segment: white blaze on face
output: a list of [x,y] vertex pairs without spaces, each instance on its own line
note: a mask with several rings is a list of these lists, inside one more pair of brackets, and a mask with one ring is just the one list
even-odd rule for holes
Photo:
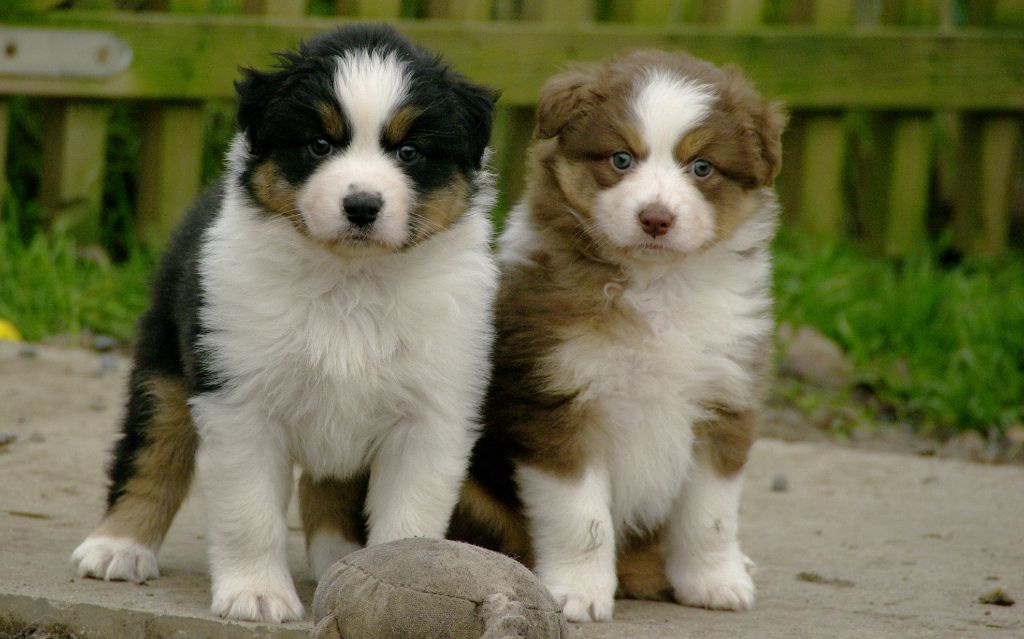
[[368,232],[369,237],[388,246],[399,247],[408,239],[408,216],[415,197],[413,185],[391,153],[381,147],[382,132],[407,96],[408,73],[403,63],[392,54],[360,51],[339,58],[334,80],[335,97],[343,110],[350,139],[348,145],[322,164],[301,187],[297,200],[298,206],[311,236],[330,241],[340,239],[353,228],[343,212],[342,201],[346,196],[358,193],[377,194],[382,198],[383,204],[376,220]]
[[701,124],[715,98],[711,87],[655,70],[646,73],[638,83],[638,89],[633,99],[633,113],[649,152],[644,160],[634,159],[634,166],[618,184],[599,193],[594,204],[594,217],[599,228],[615,246],[627,248],[647,243],[652,239],[645,234],[638,218],[641,211],[648,206],[660,206],[669,210],[676,218],[668,233],[658,239],[658,246],[683,252],[693,251],[711,239],[714,232],[714,209],[695,184],[695,178],[684,170],[674,155],[674,149],[682,137]]

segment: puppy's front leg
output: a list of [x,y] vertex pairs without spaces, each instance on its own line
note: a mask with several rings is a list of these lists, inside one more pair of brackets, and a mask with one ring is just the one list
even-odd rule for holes
[[292,464],[279,434],[265,417],[254,411],[224,405],[206,395],[194,401],[193,412],[201,438],[197,459],[198,481],[204,496],[208,532],[213,601],[211,611],[220,616],[238,620],[281,622],[302,619],[303,610],[292,581],[287,562],[287,529],[285,514],[292,487]]
[[677,600],[682,604],[713,609],[746,610],[753,606],[755,595],[754,585],[748,571],[749,559],[741,552],[738,540],[738,513],[743,475],[739,472],[727,477],[716,470],[705,454],[696,454],[669,524],[669,549],[666,570]]
[[367,546],[410,537],[443,538],[465,475],[476,430],[468,418],[431,414],[398,425],[389,433],[372,461],[366,503],[368,530]]
[[610,485],[606,469],[602,465],[587,466],[579,477],[560,477],[529,466],[518,466],[516,476],[519,491],[529,522],[535,555],[535,572],[560,604],[567,619],[574,622],[609,621],[612,617],[617,582],[615,568],[615,536],[610,510]]

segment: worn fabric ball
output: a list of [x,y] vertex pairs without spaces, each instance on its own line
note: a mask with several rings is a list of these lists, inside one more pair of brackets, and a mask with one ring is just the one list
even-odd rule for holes
[[461,542],[417,538],[400,540],[351,553],[337,562],[321,580],[316,590],[313,606],[314,623],[311,639],[438,639],[567,639],[568,630],[557,604],[546,589],[527,568],[507,556]]

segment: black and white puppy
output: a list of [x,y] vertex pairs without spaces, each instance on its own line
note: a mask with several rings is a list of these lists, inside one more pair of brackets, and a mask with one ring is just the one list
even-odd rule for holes
[[[158,576],[156,553],[197,469],[208,525],[214,614],[242,620],[288,621],[304,615],[287,566],[285,513],[293,483],[293,463],[299,463],[310,482],[369,475],[365,511],[369,545],[412,536],[443,537],[477,432],[478,409],[487,379],[496,272],[488,247],[493,189],[483,162],[496,94],[468,81],[386,25],[344,27],[303,44],[297,53],[280,54],[280,67],[267,73],[248,69],[238,86],[240,129],[227,156],[227,176],[198,202],[176,233],[156,277],[151,307],[141,318],[123,433],[114,453],[106,514],[101,524],[72,554],[79,573],[97,578],[142,581]],[[315,576],[352,547],[326,528],[308,538]]]

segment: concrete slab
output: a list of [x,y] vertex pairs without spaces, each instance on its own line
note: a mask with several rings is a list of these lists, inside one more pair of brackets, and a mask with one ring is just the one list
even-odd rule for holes
[[[822,444],[791,444],[765,439],[757,444],[749,470],[741,523],[744,549],[759,564],[757,609],[747,613],[710,612],[667,604],[618,602],[615,622],[578,628],[574,632],[579,639],[708,637],[713,638],[829,637],[835,639],[874,637],[1024,637],[1024,603],[1003,607],[979,604],[978,595],[998,586],[1020,601],[1024,596],[1024,468],[983,466],[965,462],[857,451]],[[210,615],[201,511],[196,499],[189,500],[174,525],[160,556],[161,578],[142,585],[76,579],[66,561],[70,552],[97,521],[102,510],[105,456],[115,434],[127,362],[77,350],[38,348],[31,357],[20,356],[21,345],[0,341],[0,432],[16,435],[14,442],[0,448],[0,611],[32,622],[65,622],[85,637],[104,638],[297,638],[306,636],[309,622],[274,626],[225,622]],[[314,587],[306,571],[297,519],[292,514],[290,556],[302,599],[309,605]],[[772,479],[780,473],[787,477],[788,491],[772,492]]]

